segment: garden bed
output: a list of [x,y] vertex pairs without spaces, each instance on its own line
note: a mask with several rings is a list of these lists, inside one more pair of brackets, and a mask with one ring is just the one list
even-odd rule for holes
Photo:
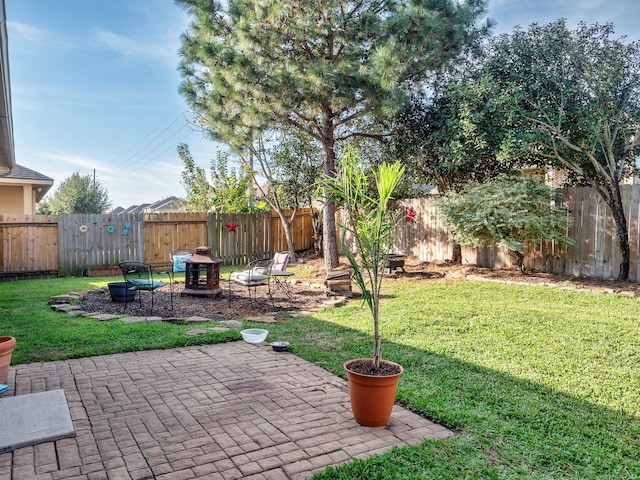
[[[174,285],[173,302],[173,311],[171,307],[171,288],[167,284],[153,293],[153,310],[152,315],[164,318],[185,318],[196,316],[217,320],[226,320],[249,316],[254,316],[270,312],[276,312],[310,310],[319,306],[328,299],[323,288],[313,287],[309,282],[297,282],[291,286],[291,299],[278,290],[271,301],[265,287],[258,287],[256,300],[250,299],[246,288],[238,286],[232,288],[233,298],[229,299],[228,285],[223,281],[223,294],[215,298],[192,296],[183,296],[179,293],[185,288],[183,283]],[[101,289],[84,294],[78,304],[83,311],[116,314],[125,314],[135,316],[149,316],[152,292],[142,291],[137,294],[142,296],[142,307],[138,297],[124,308],[124,303],[113,302],[107,290]]]

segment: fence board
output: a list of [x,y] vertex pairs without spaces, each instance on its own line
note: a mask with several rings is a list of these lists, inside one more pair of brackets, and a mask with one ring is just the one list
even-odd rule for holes
[[58,231],[57,220],[55,216],[32,215],[0,215],[0,273],[5,274],[19,273],[58,272]]
[[[294,220],[290,228],[295,252],[313,248],[313,225],[312,212],[310,208],[297,209]],[[284,229],[279,215],[275,211],[271,211],[271,222],[272,248],[275,252],[288,250],[288,246]],[[288,209],[283,211],[285,218],[289,219],[294,210]]]
[[[574,219],[567,232],[568,236],[575,240],[575,246],[560,245],[555,242],[544,242],[534,245],[527,245],[525,252],[525,265],[530,269],[577,277],[614,278],[618,276],[620,263],[619,242],[615,233],[615,226],[610,209],[594,189],[583,188],[565,188],[563,192],[563,203]],[[395,249],[416,257],[422,261],[441,261],[451,258],[451,240],[446,229],[438,224],[437,213],[433,207],[434,198],[402,200],[399,204],[402,208],[413,207],[418,213],[415,224],[399,223]],[[640,280],[640,185],[626,185],[621,188],[627,218],[631,256],[631,265],[629,279],[634,282]],[[494,247],[479,248],[462,248],[463,262],[491,268],[499,268],[512,265],[508,253]]]
[[[255,213],[232,214],[226,213],[209,213],[208,218],[207,234],[209,245],[212,249],[212,254],[221,259],[225,265],[244,265],[255,259],[270,257],[273,252],[271,237],[271,212],[257,212]],[[231,231],[226,225],[232,223],[236,225],[235,231]]]
[[144,261],[158,267],[168,267],[171,263],[170,252],[183,249],[192,250],[203,245],[207,245],[207,213],[153,213],[144,215]]
[[[192,249],[202,244],[210,246],[214,254],[226,264],[243,265],[256,258],[269,257],[276,251],[286,250],[278,218],[269,212],[246,214],[173,214],[123,215],[82,215],[36,216],[0,215],[0,274],[59,271],[59,275],[82,275],[87,268],[101,268],[113,266],[126,259],[144,261],[157,265],[169,264],[169,251],[186,247]],[[619,274],[619,243],[610,209],[592,188],[566,188],[563,192],[563,202],[575,219],[567,234],[577,242],[574,246],[566,246],[548,242],[527,246],[525,260],[526,268],[572,276],[594,276],[598,278],[614,278]],[[417,257],[420,261],[443,261],[451,258],[452,246],[449,233],[433,205],[433,198],[403,200],[398,204],[402,209],[413,208],[417,213],[415,224],[400,220],[394,251]],[[628,224],[631,258],[630,281],[638,281],[640,275],[640,185],[624,185],[622,192]],[[509,255],[493,246],[481,249],[462,248],[463,262],[491,268],[511,265]],[[313,245],[310,211],[296,218],[296,249]],[[225,225],[230,222],[238,224],[236,233],[228,232]],[[303,239],[298,245],[298,231]],[[84,224],[86,232],[79,230]]]
[[141,214],[111,215],[79,214],[58,215],[59,271],[59,276],[81,276],[88,268],[99,268],[115,266],[123,260],[144,261],[144,230]]

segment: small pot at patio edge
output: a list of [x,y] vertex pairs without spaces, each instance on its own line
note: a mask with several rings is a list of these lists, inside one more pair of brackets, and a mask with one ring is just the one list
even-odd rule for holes
[[12,353],[16,345],[16,341],[14,337],[8,336],[0,336],[0,384],[6,384],[8,376],[9,367],[11,362]]

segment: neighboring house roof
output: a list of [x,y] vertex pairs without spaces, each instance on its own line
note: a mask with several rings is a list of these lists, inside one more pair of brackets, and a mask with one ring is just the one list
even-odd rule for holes
[[180,212],[185,211],[184,206],[185,202],[177,197],[172,196],[154,203],[148,206],[144,209],[145,213],[155,213],[171,211],[172,212]]
[[120,213],[126,214],[137,213],[142,213],[145,207],[146,209],[146,207],[151,204],[142,204],[140,205],[134,205],[129,207]]
[[9,68],[8,47],[5,0],[0,0],[0,173],[11,169],[15,167],[15,158],[11,98]]
[[7,172],[0,172],[0,183],[7,185],[12,183],[19,184],[23,184],[27,183],[33,185],[36,190],[36,202],[39,202],[49,190],[54,183],[53,179],[21,165],[17,164]]
[[165,199],[152,203],[147,203],[139,205],[134,205],[127,208],[117,207],[112,210],[109,214],[149,213],[172,212],[181,212],[185,211],[184,206],[184,201],[174,196],[172,196]]

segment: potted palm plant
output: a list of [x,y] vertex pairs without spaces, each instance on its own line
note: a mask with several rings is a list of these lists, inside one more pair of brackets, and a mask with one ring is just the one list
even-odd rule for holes
[[[404,369],[399,365],[381,358],[381,340],[379,320],[380,294],[386,261],[394,243],[399,213],[389,208],[393,193],[404,173],[404,167],[398,162],[391,164],[383,163],[368,175],[360,154],[353,147],[347,147],[341,160],[340,169],[336,177],[325,177],[325,184],[343,210],[343,220],[341,224],[343,249],[353,271],[354,278],[370,311],[373,322],[373,358],[361,358],[349,360],[343,364],[349,381],[349,389],[352,411],[355,419],[360,425],[383,426],[388,422],[394,404],[398,380]],[[357,255],[345,247],[345,238],[347,234],[352,238]],[[376,184],[371,185],[371,176]]]

